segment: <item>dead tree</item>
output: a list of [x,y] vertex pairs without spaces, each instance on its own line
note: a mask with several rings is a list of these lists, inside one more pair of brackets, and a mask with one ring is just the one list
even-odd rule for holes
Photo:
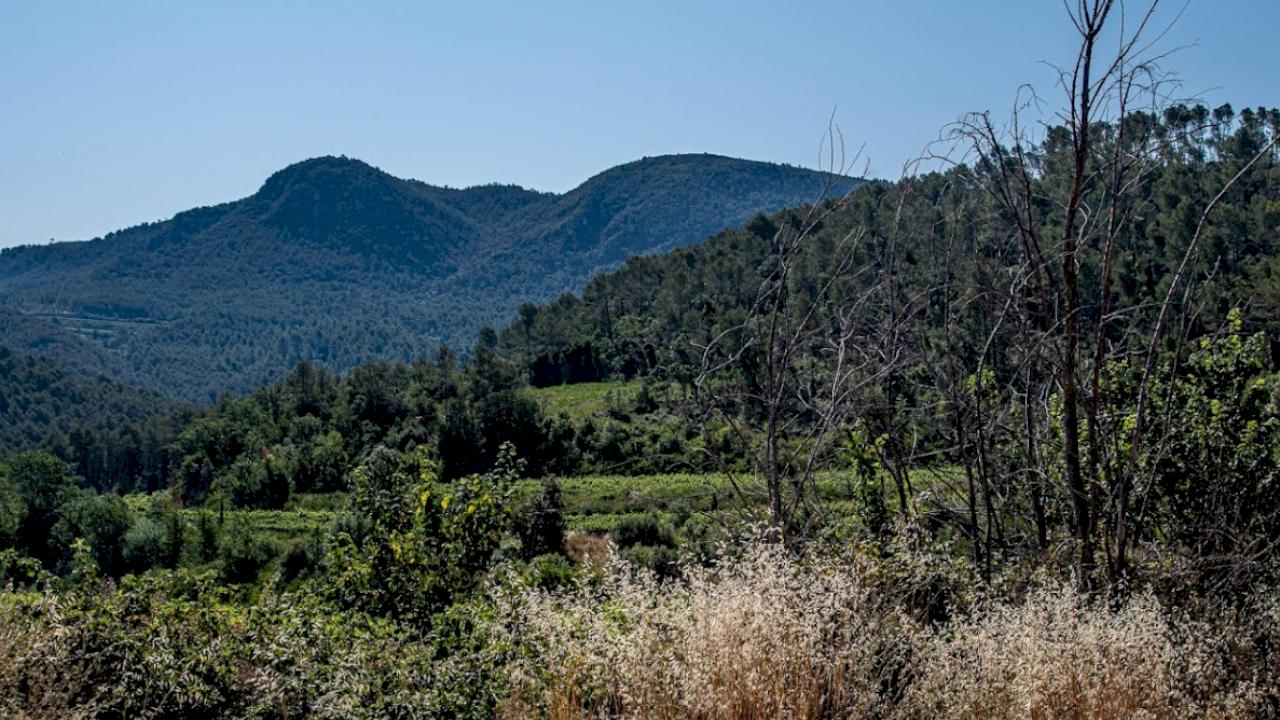
[[[852,192],[826,198],[790,215],[773,233],[753,301],[742,317],[695,346],[701,360],[693,386],[704,435],[726,431],[749,460],[750,473],[741,476],[708,442],[707,451],[742,500],[751,503],[754,487],[761,488],[771,524],[785,538],[800,538],[819,513],[815,500],[815,472],[830,464],[830,454],[853,417],[860,389],[895,366],[896,358],[883,352],[887,346],[875,336],[884,329],[875,321],[879,286],[862,253],[868,233],[861,227],[833,234],[823,224],[849,206]],[[852,163],[842,161],[837,132],[833,132],[828,166],[832,179],[829,188],[842,184]]]
[[[1066,8],[1079,41],[1074,59],[1058,73],[1064,104],[1057,118],[1065,129],[1064,147],[1065,168],[1044,168],[1045,159],[1032,151],[1042,144],[1023,116],[1039,99],[1016,103],[1008,126],[998,128],[988,113],[974,114],[956,126],[952,138],[968,145],[975,177],[1007,219],[1020,243],[1025,281],[1018,289],[1020,306],[1029,308],[1023,341],[1043,346],[1048,352],[1027,359],[1035,364],[1024,369],[1024,415],[1027,428],[1026,461],[1039,460],[1034,436],[1036,380],[1050,381],[1058,407],[1060,434],[1055,451],[1070,512],[1075,572],[1080,588],[1090,588],[1095,577],[1097,532],[1105,482],[1102,435],[1099,431],[1102,397],[1100,372],[1114,346],[1107,329],[1113,318],[1108,304],[1115,256],[1126,213],[1139,204],[1130,200],[1150,158],[1143,145],[1123,136],[1125,116],[1139,96],[1153,108],[1166,101],[1166,77],[1159,72],[1153,43],[1164,34],[1152,30],[1159,0],[1150,3],[1137,17],[1126,17],[1123,5],[1112,0],[1077,0]],[[1100,298],[1082,298],[1081,275],[1085,263],[1101,277]],[[1103,131],[1114,126],[1121,135],[1100,143]],[[1059,184],[1041,182],[1049,172],[1057,173]],[[1043,539],[1042,519],[1036,532]]]

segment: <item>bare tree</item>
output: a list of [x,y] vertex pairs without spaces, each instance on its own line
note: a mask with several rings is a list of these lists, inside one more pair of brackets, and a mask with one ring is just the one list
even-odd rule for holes
[[[1148,180],[1160,165],[1169,140],[1153,131],[1177,84],[1160,66],[1168,54],[1156,50],[1180,12],[1167,23],[1159,22],[1160,0],[1145,3],[1137,13],[1116,0],[1075,0],[1064,5],[1079,42],[1072,62],[1058,70],[1063,109],[1039,123],[1027,122],[1042,100],[1032,92],[1020,92],[1007,124],[997,125],[989,113],[974,113],[953,127],[948,139],[964,148],[963,162],[973,183],[984,190],[1002,216],[992,220],[992,236],[1008,226],[1020,249],[1019,269],[1008,287],[1009,311],[990,319],[991,339],[1007,324],[1025,347],[1016,373],[1009,373],[1007,395],[1021,398],[1025,469],[1038,546],[1048,542],[1041,478],[1045,465],[1057,466],[1069,511],[1075,573],[1081,589],[1095,587],[1099,553],[1103,556],[1111,583],[1123,581],[1130,536],[1132,494],[1139,456],[1160,439],[1148,432],[1149,394],[1153,372],[1176,307],[1188,303],[1186,276],[1208,215],[1227,189],[1272,147],[1267,145],[1209,203],[1161,302],[1143,307],[1113,307],[1114,281],[1118,259],[1143,251],[1131,242],[1137,218],[1151,210]],[[1127,413],[1109,393],[1105,373],[1120,360],[1142,367],[1134,421],[1125,426]],[[987,429],[980,410],[970,421],[975,436]],[[975,447],[979,469],[987,448],[981,441]],[[1081,288],[1086,274],[1095,293],[1087,298]],[[1036,430],[1051,425],[1059,428],[1052,437]],[[986,492],[984,483],[975,483],[974,492]]]
[[[1021,252],[1020,270],[1010,285],[1007,306],[1020,308],[1016,313],[1002,312],[995,322],[1002,324],[1011,318],[1028,350],[1020,373],[1027,477],[1032,479],[1041,456],[1036,445],[1036,404],[1043,401],[1042,383],[1051,381],[1059,404],[1061,439],[1057,450],[1070,509],[1077,579],[1086,588],[1094,575],[1096,526],[1099,507],[1100,446],[1098,432],[1100,368],[1105,361],[1107,308],[1113,258],[1126,204],[1123,198],[1142,169],[1142,153],[1130,153],[1124,138],[1111,138],[1110,153],[1099,151],[1099,131],[1112,119],[1120,129],[1133,96],[1144,93],[1156,105],[1162,100],[1163,81],[1150,54],[1149,28],[1159,1],[1150,3],[1132,30],[1125,27],[1124,7],[1111,0],[1079,0],[1066,9],[1079,41],[1073,62],[1058,72],[1066,106],[1057,118],[1066,126],[1066,184],[1050,188],[1040,181],[1046,170],[1032,150],[1040,144],[1023,116],[1040,103],[1034,93],[1020,93],[1007,126],[998,128],[989,113],[975,113],[953,127],[950,139],[966,146],[974,183],[986,191],[1011,227]],[[1099,243],[1103,246],[1101,315],[1085,305],[1080,286],[1082,251]],[[1047,540],[1038,480],[1030,493],[1039,544]],[[1104,59],[1100,46],[1112,23],[1119,27],[1108,35],[1117,45]],[[1048,213],[1056,214],[1058,223],[1046,222]],[[1000,328],[993,325],[989,338],[995,339]],[[1083,345],[1091,339],[1095,344],[1090,353]],[[979,465],[986,448],[978,446]],[[1109,213],[1098,213],[1098,205],[1109,208]],[[979,365],[987,361],[985,348]]]
[[880,297],[880,283],[866,280],[875,272],[862,253],[866,238],[865,227],[832,234],[823,225],[850,205],[853,189],[834,197],[831,190],[847,183],[849,171],[858,163],[845,161],[839,133],[833,125],[825,163],[831,178],[821,200],[789,216],[774,232],[753,301],[742,317],[695,346],[701,359],[693,387],[704,436],[727,431],[735,447],[749,458],[750,475],[738,474],[709,441],[706,449],[742,501],[752,502],[755,489],[762,489],[771,523],[786,538],[802,533],[818,514],[814,499],[816,471],[830,464],[830,454],[853,417],[860,389],[895,366],[896,360],[876,335],[884,330],[872,308]]

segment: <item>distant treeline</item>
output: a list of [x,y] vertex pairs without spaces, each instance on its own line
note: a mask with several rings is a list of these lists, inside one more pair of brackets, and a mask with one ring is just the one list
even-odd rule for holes
[[[214,495],[234,507],[280,508],[294,494],[347,490],[350,471],[378,445],[410,453],[427,451],[440,462],[443,477],[450,479],[489,470],[502,443],[512,443],[530,476],[597,472],[636,473],[665,471],[674,466],[697,467],[700,436],[674,412],[675,394],[666,386],[643,384],[637,392],[618,397],[603,415],[575,417],[547,413],[529,394],[522,369],[496,352],[494,331],[488,330],[463,364],[445,347],[436,358],[407,364],[368,363],[344,377],[302,362],[282,381],[242,398],[226,397],[207,409],[187,408],[101,380],[91,381],[61,373],[45,362],[12,357],[7,360],[43,370],[45,377],[11,375],[9,382],[23,387],[5,400],[25,418],[5,444],[11,449],[42,446],[68,462],[89,488],[126,493],[172,488],[175,498],[196,505]],[[97,395],[86,395],[80,386],[104,389]],[[147,399],[136,407],[124,403],[124,399]]]

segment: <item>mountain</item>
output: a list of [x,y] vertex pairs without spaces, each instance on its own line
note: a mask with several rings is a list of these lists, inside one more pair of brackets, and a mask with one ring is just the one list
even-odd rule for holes
[[506,323],[521,301],[543,301],[580,288],[596,273],[618,267],[627,258],[697,243],[714,232],[741,224],[754,214],[814,201],[825,192],[845,193],[859,181],[843,177],[830,188],[831,176],[812,170],[710,155],[672,155],[641,160],[607,170],[565,194],[543,193],[504,184],[452,189],[394,177],[361,161],[338,156],[301,161],[270,176],[255,195],[237,201],[183,212],[166,221],[140,225],[89,241],[11,248],[0,256],[0,344],[46,355],[74,369],[87,369],[193,401],[207,402],[225,392],[244,392],[274,380],[302,359],[342,372],[370,359],[405,359],[433,353],[441,343],[466,348],[483,325]]

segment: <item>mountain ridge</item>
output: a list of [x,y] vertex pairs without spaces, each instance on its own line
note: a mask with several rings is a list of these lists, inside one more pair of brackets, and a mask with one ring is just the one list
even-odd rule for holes
[[[0,251],[0,306],[51,326],[33,333],[28,322],[22,337],[68,333],[90,340],[103,354],[101,361],[79,364],[115,370],[112,376],[188,400],[208,402],[223,392],[243,392],[275,379],[296,361],[309,360],[341,372],[369,359],[404,360],[433,353],[441,342],[465,349],[482,325],[507,322],[520,302],[545,300],[579,289],[597,272],[618,267],[627,258],[692,244],[755,215],[817,200],[831,182],[840,193],[861,182],[801,168],[704,154],[647,157],[600,172],[565,193],[547,193],[499,183],[454,189],[396,177],[353,157],[323,156],[294,163],[270,175],[254,194],[238,200],[183,211],[166,220],[134,226],[85,241],[16,247]],[[0,316],[0,343],[26,353],[34,350],[10,329]]]

